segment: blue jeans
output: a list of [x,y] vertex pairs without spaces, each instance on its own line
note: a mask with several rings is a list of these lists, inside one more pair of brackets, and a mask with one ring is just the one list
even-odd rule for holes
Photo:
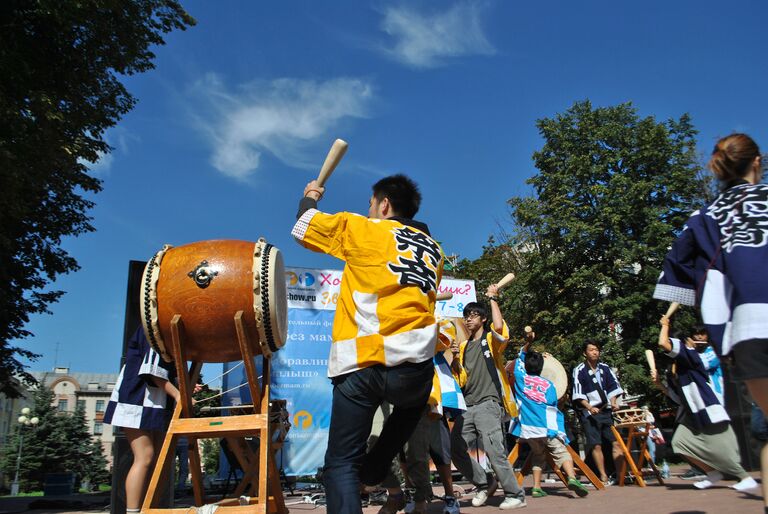
[[[326,493],[327,512],[337,514],[362,514],[360,498],[360,482],[373,486],[383,480],[393,459],[409,438],[422,416],[431,391],[434,366],[431,359],[421,363],[406,363],[390,368],[380,365],[365,368],[333,379],[334,386],[331,419],[323,476]],[[374,414],[383,400],[393,405],[393,412],[387,420],[377,441],[366,455],[366,443],[371,431]]]

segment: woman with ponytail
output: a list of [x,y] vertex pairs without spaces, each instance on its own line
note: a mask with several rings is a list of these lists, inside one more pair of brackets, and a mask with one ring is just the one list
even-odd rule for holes
[[[713,150],[708,166],[720,183],[722,191],[713,202],[692,215],[664,261],[663,270],[654,293],[654,298],[698,306],[715,350],[721,355],[734,355],[734,376],[745,382],[754,400],[764,413],[768,413],[768,185],[762,184],[763,160],[758,146],[749,135],[736,133],[720,139]],[[768,446],[761,451],[764,501],[768,496]]]

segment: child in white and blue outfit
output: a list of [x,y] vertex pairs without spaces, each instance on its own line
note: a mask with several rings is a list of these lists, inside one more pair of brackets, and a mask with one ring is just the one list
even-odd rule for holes
[[567,487],[581,497],[587,496],[588,491],[575,477],[573,462],[566,447],[568,440],[565,431],[564,416],[557,406],[558,399],[554,384],[546,378],[540,376],[546,356],[534,351],[528,352],[530,340],[523,346],[515,363],[514,374],[515,395],[519,414],[510,427],[510,433],[529,444],[532,454],[533,485],[532,494],[533,498],[548,496],[541,488],[542,469],[546,463],[546,456],[548,452],[557,468],[562,467],[568,477]]

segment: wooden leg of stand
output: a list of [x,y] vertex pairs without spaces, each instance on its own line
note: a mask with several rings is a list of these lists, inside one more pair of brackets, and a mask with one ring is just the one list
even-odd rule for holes
[[274,452],[270,452],[268,459],[269,473],[268,480],[269,490],[270,498],[269,496],[268,512],[279,514],[286,514],[289,512],[285,505],[281,487],[279,471],[276,464]]
[[[626,473],[626,467],[628,464],[636,479],[637,484],[641,487],[645,487],[645,483],[635,464],[635,463],[627,446],[624,442],[619,432],[615,426],[611,426],[612,431],[623,453],[625,462],[622,465],[622,472],[620,477],[619,486],[623,486]],[[628,439],[631,443],[633,427],[630,427],[630,435]]]
[[568,479],[566,475],[564,475],[560,469],[556,464],[554,460],[551,455],[547,452],[546,456],[549,464],[554,473],[556,474],[563,484],[567,487],[568,483]]
[[[517,442],[508,455],[508,461],[514,470],[514,465],[518,459],[519,455],[519,448],[520,444],[521,443]],[[518,484],[522,486],[523,481],[524,477],[521,472],[516,472],[516,477]]]
[[269,403],[270,359],[264,358],[262,369],[262,394],[263,396],[260,407],[261,413],[267,420],[266,428],[261,430],[260,442],[258,487],[259,495],[259,500],[269,504],[268,479],[268,464],[271,454],[271,429],[269,421]]
[[[246,375],[254,409],[254,413],[258,413],[260,408],[262,393],[259,383],[254,362],[254,355],[251,349],[249,340],[245,328],[243,320],[243,311],[238,311],[235,316],[234,320],[240,348],[243,360]],[[263,379],[261,383],[267,383]]]
[[575,450],[568,445],[565,445],[573,461],[575,466],[579,468],[584,475],[588,478],[595,488],[601,490],[605,488],[605,487],[601,480],[594,473]]

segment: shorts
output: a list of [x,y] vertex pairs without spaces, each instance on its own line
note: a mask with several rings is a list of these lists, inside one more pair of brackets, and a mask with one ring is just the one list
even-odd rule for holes
[[447,465],[451,465],[450,433],[448,429],[447,421],[442,417],[438,420],[434,420],[430,425],[430,431],[429,454],[435,466]]
[[584,430],[586,441],[586,446],[590,447],[614,441],[615,439],[611,428],[613,424],[612,414],[610,410],[602,410],[595,415],[582,414],[582,425]]
[[733,347],[732,352],[735,363],[733,375],[736,380],[742,381],[751,379],[768,378],[768,339],[752,339],[740,342]]
[[564,443],[558,438],[535,438],[526,440],[531,449],[531,457],[532,469],[543,469],[547,461],[546,456],[547,452],[551,456],[555,466],[558,470],[565,462],[573,460],[572,459]]

